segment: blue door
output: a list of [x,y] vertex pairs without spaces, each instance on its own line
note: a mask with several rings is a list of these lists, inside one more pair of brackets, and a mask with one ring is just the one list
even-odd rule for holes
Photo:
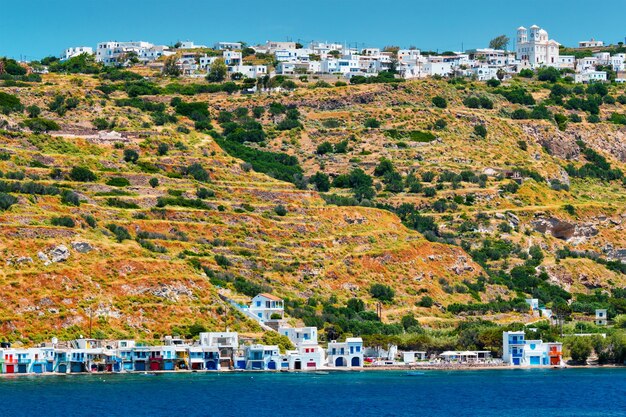
[[141,362],[135,362],[135,370],[138,371],[144,371],[146,370],[146,366],[145,362],[139,361]]
[[540,365],[540,357],[536,356],[532,356],[531,358],[530,356],[530,364],[536,366]]
[[520,365],[520,358],[513,358],[513,365]]
[[356,367],[357,367],[361,366],[360,362],[360,358],[358,357],[353,357],[351,361],[351,366]]
[[268,369],[272,370],[276,370],[276,362],[274,361],[270,361],[268,364]]
[[33,372],[39,374],[43,373],[43,368],[42,364],[34,364],[33,367]]

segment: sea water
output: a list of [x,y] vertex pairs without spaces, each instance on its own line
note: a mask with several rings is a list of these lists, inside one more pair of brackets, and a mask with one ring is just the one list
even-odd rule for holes
[[0,417],[19,416],[91,416],[98,417],[117,416],[184,417],[207,416],[249,416],[253,417],[306,416],[383,416],[508,416],[512,417],[589,416],[626,416],[626,369],[537,369],[531,370],[441,371],[406,372],[401,371],[314,373],[212,373],[104,375],[0,377]]

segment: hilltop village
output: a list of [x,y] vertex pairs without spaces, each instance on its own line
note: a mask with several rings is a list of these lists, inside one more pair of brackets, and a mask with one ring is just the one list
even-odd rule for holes
[[[226,66],[228,79],[258,79],[266,76],[287,75],[334,75],[346,80],[359,81],[369,77],[378,77],[382,73],[392,73],[403,79],[410,79],[430,77],[466,77],[482,81],[508,78],[515,74],[543,67],[552,67],[563,71],[577,83],[613,80],[617,82],[626,82],[626,53],[604,52],[604,42],[593,40],[580,42],[576,50],[561,50],[561,44],[550,38],[546,30],[534,25],[529,28],[518,27],[514,50],[489,48],[473,49],[461,52],[446,51],[439,53],[428,51],[423,52],[416,48],[402,49],[398,47],[377,48],[371,47],[357,47],[339,43],[313,42],[305,46],[297,42],[285,41],[268,41],[263,45],[249,46],[241,42],[216,42],[212,48],[189,41],[179,42],[174,46],[157,45],[142,41],[110,41],[98,43],[95,49],[88,46],[69,47],[61,54],[61,60],[66,60],[85,54],[106,65],[140,65],[177,71],[184,76],[195,77],[205,77],[215,63]],[[495,38],[497,46],[506,47],[509,41]]]
[[486,48],[443,52],[391,45],[381,48],[330,42],[218,42],[209,46],[187,41],[168,46],[133,41],[69,47],[60,55],[27,62],[0,57],[0,351],[0,370],[3,374],[247,370],[323,371],[336,369],[435,368],[625,364],[626,347],[626,49],[623,42],[607,43],[592,39],[569,48],[550,38],[547,31],[535,25],[516,29],[514,39],[498,35]]

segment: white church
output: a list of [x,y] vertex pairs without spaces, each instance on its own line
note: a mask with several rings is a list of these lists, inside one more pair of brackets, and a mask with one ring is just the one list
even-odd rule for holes
[[524,27],[517,28],[516,58],[521,62],[533,68],[544,66],[553,66],[555,67],[559,65],[559,48],[560,44],[554,40],[549,39],[548,32],[536,25],[532,25],[529,30]]

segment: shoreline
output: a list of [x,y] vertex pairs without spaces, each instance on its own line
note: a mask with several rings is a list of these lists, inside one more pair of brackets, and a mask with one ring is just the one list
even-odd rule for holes
[[576,366],[572,365],[554,366],[524,366],[504,365],[486,366],[482,365],[476,366],[443,366],[427,365],[421,366],[417,365],[395,366],[375,366],[348,368],[322,368],[314,370],[243,370],[235,369],[213,370],[170,370],[140,371],[106,372],[92,372],[58,373],[51,372],[37,373],[0,373],[0,378],[42,377],[59,376],[82,376],[141,375],[152,376],[176,374],[293,374],[325,375],[332,373],[342,373],[351,372],[355,373],[366,372],[402,372],[409,373],[423,371],[451,371],[455,372],[472,371],[505,370],[553,370],[596,369],[626,369],[626,366],[611,364],[609,365],[584,365]]

